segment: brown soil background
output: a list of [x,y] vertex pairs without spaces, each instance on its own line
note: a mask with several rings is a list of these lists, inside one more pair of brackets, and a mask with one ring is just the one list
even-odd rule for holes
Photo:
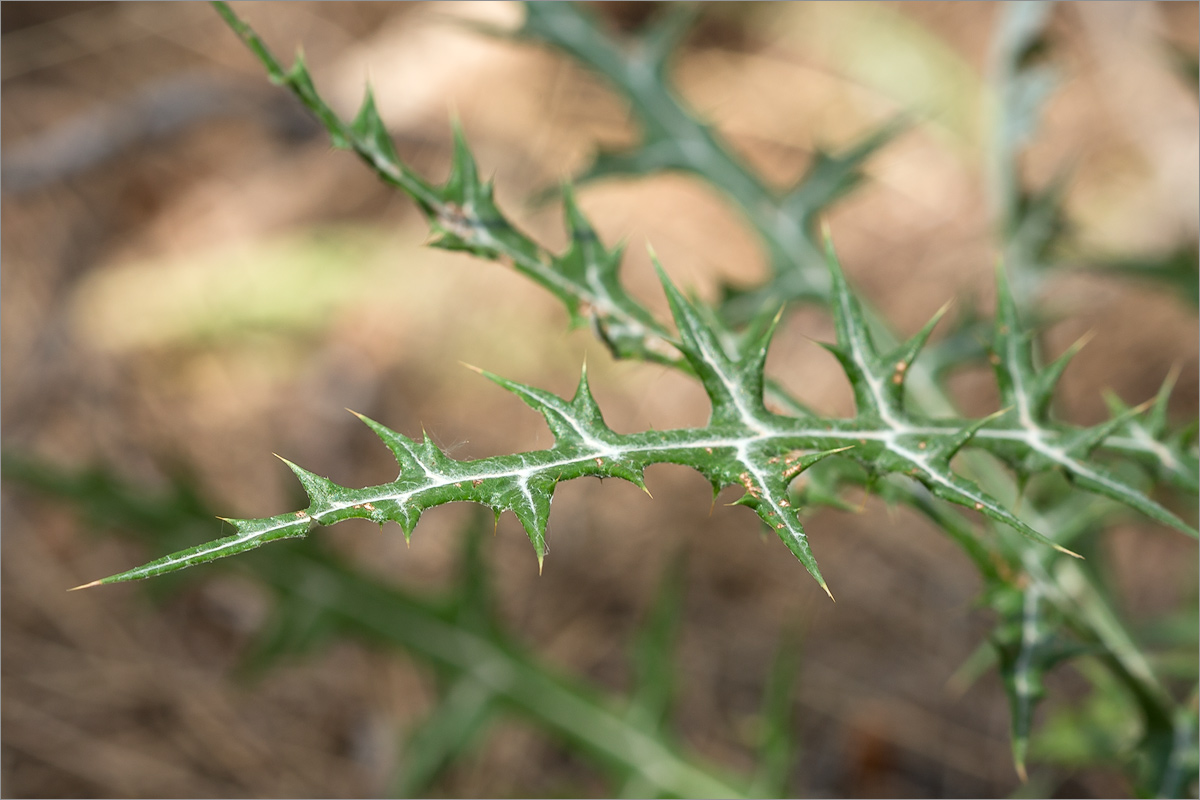
[[[551,440],[537,416],[457,361],[567,394],[585,356],[600,405],[617,431],[703,423],[708,407],[696,387],[658,367],[613,362],[587,331],[565,332],[565,313],[549,296],[498,266],[420,247],[426,232],[413,206],[305,126],[211,9],[201,4],[6,3],[3,8],[3,447],[75,467],[103,462],[131,480],[161,487],[166,463],[188,463],[215,506],[231,516],[265,516],[289,508],[295,487],[273,451],[344,484],[365,485],[392,477],[386,450],[342,408],[351,407],[414,437],[423,429],[459,459],[543,447]],[[688,557],[677,727],[689,747],[721,764],[744,767],[760,689],[782,630],[802,629],[804,656],[798,683],[796,792],[816,796],[998,796],[1014,792],[1005,698],[994,674],[956,695],[946,682],[987,632],[989,617],[972,606],[980,584],[956,548],[917,517],[869,499],[859,514],[819,512],[806,525],[838,603],[831,604],[777,541],[763,539],[749,511],[710,504],[706,482],[683,469],[650,469],[651,499],[618,482],[564,484],[556,497],[543,577],[517,522],[506,514],[488,548],[506,625],[553,664],[616,689],[629,685],[625,651],[672,557]],[[3,511],[3,795],[8,796],[371,796],[384,792],[401,743],[435,697],[430,672],[402,657],[344,642],[247,685],[228,676],[263,609],[253,588],[217,577],[155,609],[136,585],[67,594],[64,589],[159,555],[82,529],[69,510],[6,484]],[[678,57],[680,93],[780,186],[800,175],[816,145],[838,146],[923,95],[881,67],[867,35],[883,30],[954,67],[925,77],[934,104],[958,98],[871,162],[868,180],[830,219],[850,280],[904,332],[914,331],[949,298],[990,309],[993,249],[985,199],[978,100],[998,6],[933,2],[918,4],[713,4]],[[457,114],[504,207],[524,229],[556,248],[564,242],[557,204],[535,208],[525,198],[580,168],[595,145],[629,139],[627,111],[599,82],[553,53],[468,33],[447,18],[512,14],[492,4],[265,3],[238,8],[282,57],[302,44],[318,85],[347,114],[369,76],[401,155],[431,178],[446,174],[451,114]],[[1075,159],[1069,206],[1085,240],[1122,252],[1160,251],[1197,237],[1197,116],[1195,95],[1164,68],[1156,43],[1165,36],[1196,52],[1197,3],[1073,3],[1055,12],[1056,58],[1065,76],[1025,166],[1035,186]],[[1046,292],[1051,353],[1094,331],[1060,391],[1063,418],[1089,424],[1104,417],[1104,388],[1133,403],[1150,397],[1174,364],[1183,368],[1171,411],[1183,422],[1197,415],[1197,325],[1191,310],[1165,292],[1103,277],[1057,277]],[[714,194],[685,177],[597,184],[579,195],[605,241],[627,240],[626,282],[658,311],[666,309],[644,253],[649,241],[676,281],[712,298],[718,279],[751,282],[765,269],[753,238]],[[525,724],[505,723],[436,786],[444,796],[604,794],[596,772]],[[1146,620],[1196,598],[1195,543],[1132,519],[1108,536],[1127,615]],[[462,508],[428,511],[407,550],[397,529],[347,525],[320,532],[374,573],[415,589],[440,586],[451,572]],[[787,318],[768,368],[818,409],[849,414],[852,398],[832,359],[814,343],[834,336],[824,313],[806,310]],[[298,252],[312,241],[329,245],[322,288],[288,279]],[[1064,794],[1129,794],[1117,770],[1094,769],[1069,779]],[[961,375],[953,388],[972,413],[994,409],[995,390],[982,372]],[[174,100],[126,128],[114,121],[155,86]],[[647,7],[612,3],[601,9],[612,25],[630,25]],[[197,117],[158,137],[147,132],[181,104]],[[1065,673],[1051,683],[1061,697],[1081,688]],[[71,169],[97,141],[109,150]],[[196,110],[210,89],[220,113]]]

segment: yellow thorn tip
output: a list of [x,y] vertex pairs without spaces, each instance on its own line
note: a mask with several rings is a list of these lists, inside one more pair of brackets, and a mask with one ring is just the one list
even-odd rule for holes
[[1054,548],[1067,555],[1081,560],[1085,560],[1083,556],[1067,548],[1063,547],[1059,545],[1054,545]]
[[94,581],[87,583],[71,588],[67,590],[72,592],[97,586],[102,584],[102,580],[94,580]]

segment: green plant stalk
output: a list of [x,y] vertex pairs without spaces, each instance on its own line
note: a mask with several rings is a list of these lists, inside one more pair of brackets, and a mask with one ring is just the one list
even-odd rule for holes
[[443,693],[440,703],[431,716],[413,734],[406,743],[401,763],[396,772],[389,795],[393,797],[419,797],[425,794],[441,770],[472,748],[489,723],[498,704],[495,692],[471,677],[459,677]]
[[[368,583],[355,573],[348,571],[329,582],[321,599],[324,613],[336,616],[341,627],[372,639],[385,641],[459,673],[516,710],[605,763],[635,772],[658,794],[687,797],[736,796],[743,790],[680,757],[658,736],[630,724],[603,697],[587,687],[551,674],[547,669],[508,645],[460,627],[397,591]],[[325,574],[342,572],[330,565],[328,557],[302,555],[297,564],[287,557],[265,560],[258,573],[281,590],[283,581],[291,582],[298,571]]]
[[1035,296],[1049,248],[1064,226],[1060,209],[1064,181],[1058,179],[1039,195],[1027,195],[1020,183],[1019,157],[1035,133],[1044,103],[1058,84],[1057,72],[1049,65],[1038,63],[1038,57],[1046,49],[1046,29],[1055,5],[1047,2],[1011,4],[1001,16],[992,61],[994,104],[986,170],[991,207],[1016,295],[1023,301]]

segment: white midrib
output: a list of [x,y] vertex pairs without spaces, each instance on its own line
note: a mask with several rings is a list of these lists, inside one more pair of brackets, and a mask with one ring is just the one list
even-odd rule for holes
[[[664,453],[731,448],[738,452],[738,460],[752,472],[758,485],[765,486],[764,475],[746,455],[753,445],[783,438],[829,438],[831,446],[864,441],[880,441],[891,451],[911,462],[925,468],[924,475],[963,496],[963,489],[949,481],[937,470],[928,469],[929,454],[900,444],[899,437],[907,435],[944,435],[957,432],[955,427],[903,427],[898,430],[876,431],[830,431],[823,429],[772,429],[764,427],[762,420],[753,420],[760,429],[753,434],[737,437],[717,437],[675,445],[661,443],[627,446],[611,445],[586,434],[585,443],[592,448],[587,453],[559,461],[521,469],[474,473],[468,476],[448,476],[423,467],[429,482],[410,491],[399,493],[383,492],[373,496],[361,496],[329,507],[324,514],[341,511],[356,505],[386,500],[403,503],[416,494],[471,480],[482,480],[517,477],[527,500],[532,501],[527,482],[535,474],[584,462],[654,451]],[[1047,446],[1041,438],[1028,432],[982,430],[975,434],[977,438],[1021,441],[1063,464],[1100,483],[1111,484],[1103,476],[1086,469],[1078,462],[1065,456],[1061,450]],[[266,529],[253,531],[217,547],[188,555],[192,559],[234,547],[295,523],[296,517]],[[985,502],[981,496],[970,498],[976,502]],[[317,516],[310,521],[321,522]]]

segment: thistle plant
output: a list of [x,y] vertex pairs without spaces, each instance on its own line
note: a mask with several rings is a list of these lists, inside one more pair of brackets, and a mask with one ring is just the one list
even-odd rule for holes
[[[769,253],[770,275],[760,286],[728,288],[713,308],[688,297],[651,254],[672,318],[662,321],[622,286],[622,248],[605,246],[576,202],[571,184],[561,190],[568,247],[555,254],[515,227],[496,204],[491,182],[481,177],[463,132],[456,126],[450,176],[439,186],[420,176],[398,157],[369,90],[355,118],[344,121],[321,97],[301,56],[286,68],[259,37],[222,2],[215,7],[278,84],[292,92],[323,123],[335,147],[354,151],[382,180],[410,197],[428,220],[433,245],[509,266],[561,300],[573,326],[589,325],[615,357],[651,361],[679,370],[701,383],[712,410],[704,427],[617,433],[606,424],[583,369],[570,399],[477,369],[543,416],[555,440],[547,449],[469,460],[454,460],[426,435],[416,439],[359,415],[395,456],[400,471],[393,481],[364,488],[344,487],[286,460],[308,495],[308,507],[266,518],[229,520],[233,535],[168,555],[87,586],[160,576],[353,518],[397,523],[407,540],[426,509],[463,500],[518,517],[542,566],[551,504],[559,482],[587,476],[622,479],[646,490],[643,473],[653,463],[689,466],[710,482],[715,494],[730,486],[832,598],[800,514],[817,505],[838,505],[846,487],[861,486],[919,510],[961,546],[984,578],[984,598],[998,618],[991,645],[1011,702],[1014,763],[1022,778],[1045,673],[1068,659],[1093,658],[1133,697],[1141,718],[1141,739],[1130,745],[1141,790],[1170,796],[1186,792],[1196,778],[1196,692],[1183,702],[1163,683],[1108,603],[1079,553],[1115,508],[1125,507],[1194,538],[1197,530],[1157,499],[1150,487],[1167,486],[1195,495],[1199,484],[1195,426],[1171,430],[1166,411],[1174,379],[1168,375],[1156,395],[1130,408],[1114,400],[1109,420],[1088,427],[1074,424],[1054,414],[1054,389],[1079,345],[1045,363],[1040,357],[1028,279],[1030,254],[1045,257],[1052,235],[1034,241],[1036,204],[1012,202],[1015,186],[1001,188],[1004,260],[995,270],[996,304],[986,348],[972,347],[968,330],[929,345],[946,307],[910,338],[898,337],[849,285],[822,217],[860,179],[860,166],[906,124],[893,120],[841,153],[818,153],[804,176],[790,189],[773,191],[677,99],[672,89],[667,62],[690,22],[687,8],[669,13],[625,44],[601,33],[580,8],[560,3],[529,3],[518,38],[556,48],[603,76],[628,102],[641,128],[641,140],[625,150],[600,153],[576,184],[622,175],[685,171],[719,190],[741,213]],[[827,344],[853,390],[855,414],[839,419],[807,407],[763,373],[773,334],[785,313],[801,303],[822,306],[833,316],[837,340]],[[940,381],[946,370],[978,355],[990,361],[1001,401],[996,412],[975,418],[958,413]],[[1014,33],[1012,48],[1027,47],[1037,20]],[[1000,150],[1001,172],[1013,153]]]

